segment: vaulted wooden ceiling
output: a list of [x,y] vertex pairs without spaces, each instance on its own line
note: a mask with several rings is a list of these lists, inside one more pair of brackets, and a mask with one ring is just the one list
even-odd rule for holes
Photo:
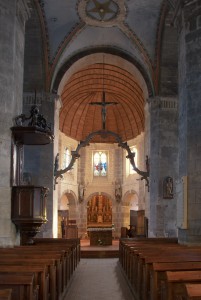
[[[26,80],[24,85],[26,91],[33,90],[36,84],[30,71],[30,61],[33,61],[32,69],[37,71],[37,81],[44,85],[44,89],[56,93],[61,97],[63,104],[60,115],[60,130],[68,136],[80,141],[85,139],[90,133],[102,129],[101,106],[90,105],[91,102],[101,102],[103,98],[103,90],[106,94],[106,101],[119,103],[115,105],[106,106],[106,129],[115,132],[125,141],[132,139],[144,130],[144,104],[145,98],[156,95],[160,92],[168,96],[171,92],[175,93],[177,85],[177,74],[176,35],[173,31],[171,24],[176,6],[176,1],[156,0],[73,0],[32,0],[32,17],[27,23],[26,30],[26,41],[28,36],[31,40],[30,44],[32,48],[25,51],[28,68],[25,68]],[[82,59],[95,53],[108,53],[122,59],[122,61],[115,64],[108,59],[104,65],[97,59],[90,60],[90,63],[82,65]],[[168,46],[166,51],[161,55],[163,36],[165,33],[164,42],[168,45],[173,45],[170,52]],[[42,56],[44,51],[45,57],[43,71],[39,60],[35,61],[38,53]],[[135,66],[140,74],[139,76],[128,67],[123,61],[123,59]],[[42,40],[35,30],[35,25],[39,20],[42,31]],[[94,141],[107,142],[114,142],[111,138],[96,137]],[[73,69],[80,60],[80,67],[75,70]],[[36,8],[37,14],[33,14]],[[160,86],[160,79],[163,86]],[[139,80],[140,75],[143,80]]]
[[[90,103],[103,101],[103,90],[105,93],[105,102],[117,102],[117,105],[108,105],[106,108],[106,130],[114,132],[119,135],[122,139],[124,141],[130,140],[140,134],[144,129],[144,105],[143,92],[139,85],[132,74],[118,66],[110,64],[97,63],[89,66],[73,74],[64,87],[61,97],[63,105],[60,114],[60,130],[68,136],[73,138],[79,141],[84,139],[91,133],[102,129],[101,105],[90,105]],[[105,138],[97,136],[92,140],[95,142],[115,142],[111,135]]]

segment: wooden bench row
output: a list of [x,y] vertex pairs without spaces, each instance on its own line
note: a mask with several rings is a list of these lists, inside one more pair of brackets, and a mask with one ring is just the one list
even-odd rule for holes
[[18,299],[23,300],[27,299],[32,300],[61,300],[65,295],[74,271],[80,260],[80,243],[79,239],[72,240],[60,239],[39,239],[34,242],[37,244],[30,246],[20,246],[12,248],[0,248],[0,289],[12,289],[12,294],[11,299],[14,300]]
[[[201,294],[197,295],[200,288],[197,284],[201,284],[201,247],[190,247],[179,245],[175,239],[159,239],[155,238],[153,239],[143,239],[139,240],[131,239],[121,239],[119,248],[120,252],[119,260],[127,278],[130,286],[136,299],[141,300],[156,300],[161,299],[165,300],[186,299],[201,299]],[[189,288],[188,284],[192,284]]]
[[12,290],[10,289],[0,289],[0,300],[11,300],[11,298]]

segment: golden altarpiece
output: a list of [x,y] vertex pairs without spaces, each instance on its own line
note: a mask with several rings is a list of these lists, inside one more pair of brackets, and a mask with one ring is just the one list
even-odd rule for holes
[[87,210],[87,229],[90,240],[90,245],[112,245],[112,232],[113,228],[112,223],[112,201],[109,199],[104,195],[95,195],[88,201]]

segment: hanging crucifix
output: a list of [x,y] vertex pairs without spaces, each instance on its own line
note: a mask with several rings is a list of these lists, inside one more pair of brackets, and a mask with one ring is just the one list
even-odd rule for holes
[[106,102],[105,99],[105,91],[103,91],[103,97],[102,102],[92,102],[88,104],[93,105],[98,105],[102,107],[101,113],[102,115],[102,129],[105,130],[106,120],[106,107],[110,105],[115,105],[119,103],[117,102]]

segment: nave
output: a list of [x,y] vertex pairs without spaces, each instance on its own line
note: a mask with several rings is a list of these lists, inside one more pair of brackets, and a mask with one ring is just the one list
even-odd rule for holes
[[124,276],[122,272],[120,267],[118,258],[114,258],[98,259],[82,259],[81,260],[74,275],[70,286],[66,295],[65,300],[113,300],[111,299],[120,300],[132,300],[134,299]]

